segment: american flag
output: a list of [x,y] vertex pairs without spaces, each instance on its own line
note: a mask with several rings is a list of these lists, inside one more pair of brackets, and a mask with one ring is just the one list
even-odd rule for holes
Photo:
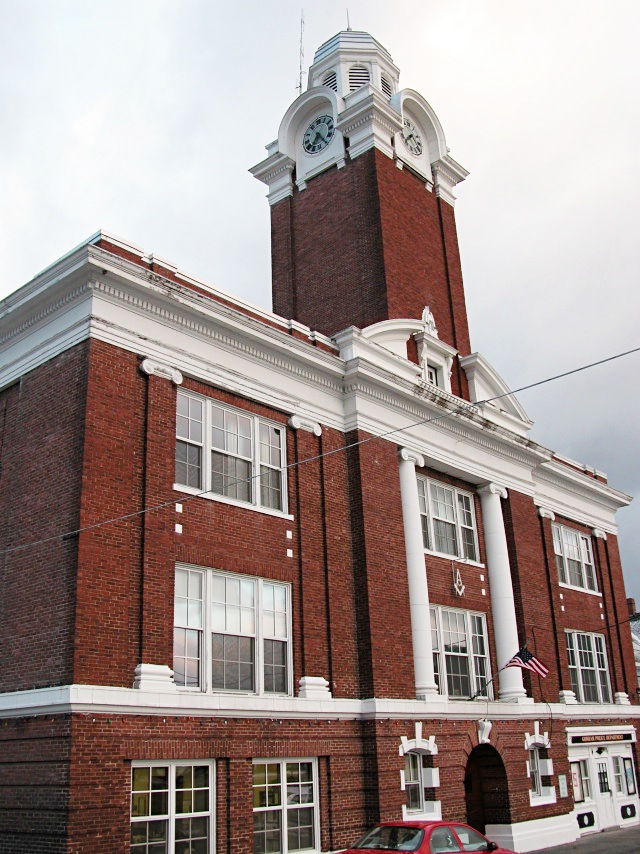
[[544,679],[549,672],[548,668],[523,646],[508,662],[504,667],[519,667],[523,669],[527,669],[536,673]]

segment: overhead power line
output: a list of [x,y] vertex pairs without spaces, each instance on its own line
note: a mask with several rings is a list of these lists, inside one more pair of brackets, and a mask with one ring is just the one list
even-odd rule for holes
[[[151,512],[158,511],[178,502],[183,504],[212,492],[209,488],[193,494],[181,495],[179,500],[174,496],[163,502],[62,533],[23,543],[0,550],[0,555],[6,555],[57,540],[68,540],[73,539],[86,532],[141,516]],[[465,405],[437,415],[416,421],[404,426],[385,431],[310,457],[287,464],[282,470],[287,470],[361,446],[378,439],[384,439],[422,425],[437,422],[468,411],[469,401]],[[640,346],[625,351],[537,381],[472,404],[478,407],[558,380],[636,353],[640,352]],[[245,483],[258,479],[261,475],[257,474],[247,478],[238,479],[229,485]]]

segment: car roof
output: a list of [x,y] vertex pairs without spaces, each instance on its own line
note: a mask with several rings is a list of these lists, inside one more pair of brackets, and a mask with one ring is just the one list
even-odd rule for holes
[[379,822],[377,826],[387,826],[414,827],[424,829],[446,825],[463,825],[463,822],[436,820],[409,820],[400,820]]

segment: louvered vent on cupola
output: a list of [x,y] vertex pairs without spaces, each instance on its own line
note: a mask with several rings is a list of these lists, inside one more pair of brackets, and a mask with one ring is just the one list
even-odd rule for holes
[[390,82],[383,74],[381,77],[381,87],[384,94],[390,99],[392,95],[392,87]]
[[369,82],[370,78],[369,70],[364,65],[354,65],[349,70],[349,90],[352,92]]
[[323,81],[323,85],[328,87],[337,92],[337,77],[335,71],[329,71],[326,75]]

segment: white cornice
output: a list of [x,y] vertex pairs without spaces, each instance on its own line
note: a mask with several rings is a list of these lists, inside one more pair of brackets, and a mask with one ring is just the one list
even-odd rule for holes
[[[202,286],[196,291],[98,247],[86,246],[52,269],[11,304],[0,325],[3,340],[0,374],[0,388],[78,342],[93,337],[173,368],[182,374],[261,402],[285,413],[345,432],[357,428],[424,453],[430,466],[459,475],[473,484],[499,480],[508,488],[534,497],[536,502],[570,518],[582,518],[595,528],[615,532],[614,512],[631,499],[601,482],[552,459],[550,450],[486,419],[477,407],[420,380],[418,367],[355,330],[346,330],[335,337],[343,359],[338,356],[336,344],[298,324],[292,336],[289,322]],[[334,353],[313,344],[314,340],[330,343]]]
[[394,158],[393,137],[402,127],[402,118],[390,105],[388,100],[372,86],[368,85],[359,88],[345,97],[346,108],[338,117],[337,128],[349,141],[348,154],[353,159],[374,147],[390,158]]
[[[480,702],[462,701],[458,702],[436,695],[425,701],[402,699],[337,699],[330,696],[318,698],[205,694],[172,690],[164,692],[139,689],[84,685],[69,685],[0,694],[0,720],[26,716],[79,713],[99,715],[109,714],[167,716],[165,715],[245,719],[287,719],[362,720],[405,719],[478,721],[485,718],[496,720],[528,720],[549,715],[548,704],[519,704],[484,700]],[[608,726],[619,728],[631,719],[640,720],[640,706],[619,706],[611,704],[589,705],[560,703],[551,705],[554,720],[569,722],[598,721],[601,727]]]
[[616,511],[630,503],[632,498],[602,482],[572,469],[551,458],[533,470],[533,478],[535,486],[535,503],[551,510],[556,514],[572,520],[613,534],[618,533],[615,518]]

